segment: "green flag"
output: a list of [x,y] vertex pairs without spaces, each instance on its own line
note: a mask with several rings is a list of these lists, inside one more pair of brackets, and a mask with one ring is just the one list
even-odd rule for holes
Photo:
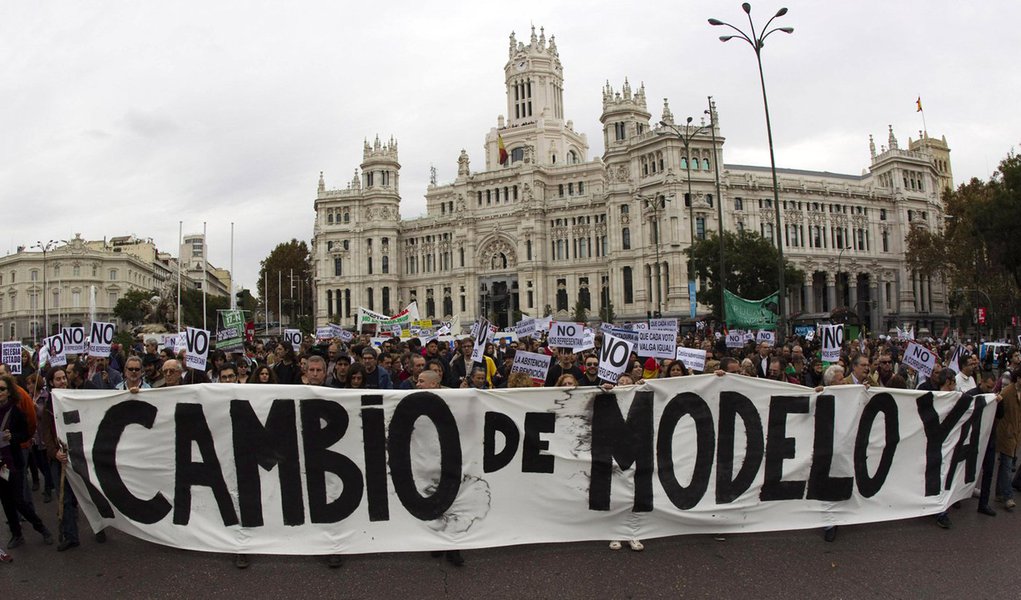
[[757,301],[744,299],[725,289],[725,310],[727,326],[730,328],[756,330],[772,330],[776,328],[776,322],[778,318],[778,291],[767,297]]

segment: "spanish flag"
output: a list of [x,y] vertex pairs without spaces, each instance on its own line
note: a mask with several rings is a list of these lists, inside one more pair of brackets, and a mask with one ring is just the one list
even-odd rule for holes
[[916,112],[923,112],[922,104],[921,103],[920,96],[919,96],[916,101]]
[[508,158],[508,154],[502,138],[502,135],[498,134],[498,140],[499,162],[500,165],[506,165]]

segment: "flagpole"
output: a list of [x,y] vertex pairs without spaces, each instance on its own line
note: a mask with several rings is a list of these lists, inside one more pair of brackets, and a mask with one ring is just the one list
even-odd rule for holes
[[231,222],[230,251],[230,271],[229,275],[230,287],[229,294],[230,292],[230,305],[232,310],[237,310],[237,298],[233,291],[234,287],[234,279],[233,281],[234,273],[234,222]]
[[203,268],[202,291],[203,329],[208,331],[206,311],[207,311],[206,301],[208,280],[207,275],[207,265],[208,245],[206,235],[206,223],[204,220],[203,225]]
[[183,239],[183,221],[179,221],[179,239],[177,291],[177,332],[181,332],[181,292],[182,272],[183,268],[181,259]]
[[278,320],[278,334],[282,337],[283,333],[282,320],[282,271],[278,270],[278,314],[277,312]]
[[927,136],[927,127],[925,122],[925,118],[924,111],[919,95],[916,100],[917,112],[921,113],[921,117],[923,122],[923,138]]

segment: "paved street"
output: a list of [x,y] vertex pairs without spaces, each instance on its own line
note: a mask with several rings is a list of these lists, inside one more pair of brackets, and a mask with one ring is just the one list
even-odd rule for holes
[[[43,543],[38,535],[27,529],[27,544],[15,550],[15,563],[0,566],[0,580],[5,598],[178,598],[303,598],[326,597],[365,598],[833,598],[1017,598],[1016,540],[1021,539],[1021,512],[987,517],[975,513],[976,500],[967,500],[961,510],[952,510],[953,530],[940,530],[931,518],[841,528],[836,543],[826,544],[817,530],[731,536],[720,542],[709,536],[683,536],[647,541],[645,552],[611,551],[602,542],[499,548],[466,552],[467,565],[459,569],[426,553],[349,556],[341,569],[331,570],[320,557],[255,556],[248,571],[236,570],[231,556],[182,551],[143,542],[113,530],[104,546],[85,534],[82,547],[61,554]],[[55,503],[43,505],[38,493],[35,500],[55,532]]]

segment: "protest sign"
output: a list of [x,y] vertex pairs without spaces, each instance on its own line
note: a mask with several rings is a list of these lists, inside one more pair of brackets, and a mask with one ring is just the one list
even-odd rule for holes
[[105,322],[92,322],[90,332],[90,336],[88,350],[89,356],[100,357],[109,357],[113,340],[116,331],[116,327],[113,323]]
[[583,343],[580,345],[573,348],[573,353],[578,353],[595,348],[595,331],[588,327],[584,327],[583,336]]
[[744,345],[744,332],[737,330],[732,330],[726,333],[726,348],[742,349]]
[[678,322],[676,318],[665,318],[663,319],[651,319],[648,324],[649,330],[678,331]]
[[706,355],[706,351],[701,349],[678,347],[676,350],[676,360],[680,361],[691,371],[701,372],[705,371]]
[[951,369],[955,373],[960,373],[960,358],[964,355],[965,349],[962,345],[958,344],[955,348],[953,353],[947,364],[947,368]]
[[334,329],[328,326],[324,327],[317,327],[315,333],[317,341],[321,342],[334,338]]
[[598,378],[611,383],[616,383],[622,373],[626,372],[631,352],[634,348],[634,344],[628,341],[609,334],[605,334],[599,355]]
[[207,330],[190,327],[187,327],[185,334],[186,351],[185,362],[185,367],[200,370],[206,370],[206,366],[210,342],[210,334]]
[[644,357],[665,358],[674,359],[676,355],[676,331],[654,330],[651,329],[638,332],[638,342],[636,351],[639,356]]
[[935,354],[917,343],[911,342],[906,349],[902,360],[904,364],[914,369],[926,377],[930,375],[934,367],[936,358]]
[[245,322],[242,310],[218,310],[217,344],[216,345],[217,349],[226,352],[242,352],[244,349],[245,327]]
[[821,357],[824,362],[835,362],[839,360],[843,344],[844,327],[841,323],[836,325],[820,325],[819,329],[821,336]]
[[53,390],[58,435],[69,446],[68,480],[93,531],[111,527],[164,546],[212,552],[322,555],[480,548],[506,545],[804,529],[911,518],[939,513],[972,494],[995,415],[992,396],[964,397],[957,393],[838,386],[819,393],[800,386],[745,377],[699,376],[661,379],[606,391],[596,387],[493,390],[347,390],[308,386],[204,384],[128,393],[108,390]]
[[76,326],[76,327],[63,327],[61,333],[64,343],[64,351],[68,354],[82,354],[86,352],[85,337],[85,327]]
[[556,348],[572,348],[584,344],[584,326],[571,322],[553,322],[550,328],[550,332],[548,338],[548,346]]
[[536,385],[540,386],[544,384],[552,359],[550,355],[522,351],[518,351],[515,355],[510,372],[522,372],[528,374]]
[[497,328],[491,325],[487,319],[482,319],[475,322],[473,326],[473,335],[475,342],[473,347],[472,358],[472,362],[482,362],[486,344],[492,340],[492,335],[496,332]]
[[300,329],[285,329],[283,335],[284,343],[290,344],[294,352],[299,352],[301,348],[302,336]]
[[514,329],[519,338],[524,337],[531,337],[535,335],[537,327],[536,319],[529,317],[525,317],[516,324]]
[[756,342],[759,343],[765,342],[769,346],[775,346],[775,331],[759,330],[756,334]]
[[22,350],[20,342],[14,341],[12,342],[2,342],[2,346],[0,346],[0,353],[2,353],[2,360],[3,364],[7,365],[9,373],[13,375],[18,375],[22,374],[22,360],[21,356]]
[[620,339],[626,340],[634,344],[638,344],[638,332],[629,328],[614,327],[610,324],[603,323],[599,329],[605,334],[609,334]]
[[48,355],[48,361],[50,366],[54,367],[61,366],[65,366],[67,363],[66,353],[62,334],[47,337],[44,341],[44,347]]

